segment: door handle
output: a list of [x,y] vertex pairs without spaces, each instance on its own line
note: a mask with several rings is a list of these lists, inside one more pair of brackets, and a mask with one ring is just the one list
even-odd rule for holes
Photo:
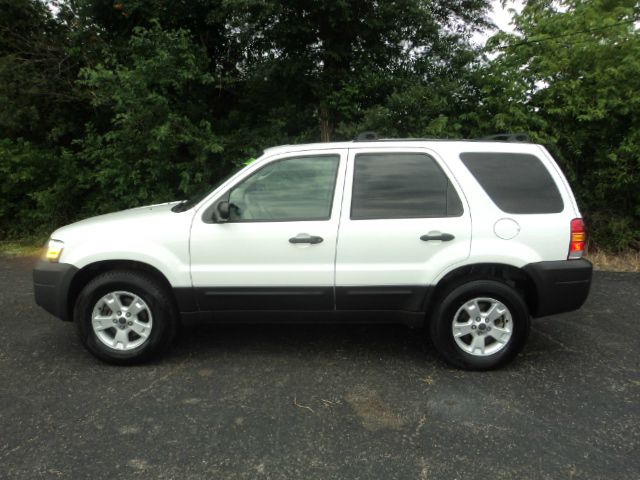
[[431,232],[428,234],[423,235],[419,238],[423,241],[433,241],[437,240],[444,241],[450,241],[454,239],[454,235],[447,233]]
[[289,239],[289,242],[293,244],[302,244],[306,243],[311,244],[318,244],[323,242],[323,238],[318,236],[313,236],[306,234],[298,234],[297,236]]

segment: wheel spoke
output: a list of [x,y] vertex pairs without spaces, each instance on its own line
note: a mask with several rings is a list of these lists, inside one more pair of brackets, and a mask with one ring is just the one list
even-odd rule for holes
[[485,350],[485,337],[483,336],[478,335],[473,337],[470,347],[471,349],[471,353],[473,353],[477,350],[480,350],[481,354],[484,354]]
[[494,326],[488,334],[498,342],[504,344],[509,340],[511,332],[508,329]]
[[121,329],[117,328],[119,329],[116,329],[116,335],[114,336],[113,343],[113,347],[117,349],[118,345],[122,345],[121,349],[126,349],[128,345],[129,341],[128,332],[127,330]]
[[139,297],[135,296],[131,302],[128,307],[126,307],[128,313],[131,313],[131,315],[136,316],[142,311],[146,309],[146,305],[143,303]]
[[470,318],[470,319],[474,319],[475,317],[479,316],[480,312],[480,309],[477,301],[473,300],[464,305],[464,309],[468,314]]
[[93,319],[93,326],[95,330],[100,331],[110,328],[114,326],[113,321],[113,315],[106,316],[102,315],[96,315]]
[[123,306],[119,297],[117,293],[112,293],[104,297],[104,300],[107,305],[111,310],[111,311],[115,313],[118,311],[122,311],[123,307]]
[[130,328],[137,334],[141,337],[146,338],[148,337],[150,328],[148,323],[141,322],[137,320],[135,320]]
[[488,323],[492,323],[496,320],[503,316],[507,310],[503,304],[499,302],[494,302],[486,313],[486,320]]
[[454,323],[453,326],[454,337],[462,337],[473,332],[472,328],[471,327],[473,323],[470,319],[468,322],[464,323]]

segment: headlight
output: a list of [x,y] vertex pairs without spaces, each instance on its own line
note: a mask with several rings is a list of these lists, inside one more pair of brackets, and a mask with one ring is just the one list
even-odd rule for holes
[[64,247],[64,242],[60,241],[61,240],[50,239],[48,243],[47,249],[45,254],[45,258],[52,262],[58,262],[59,259]]

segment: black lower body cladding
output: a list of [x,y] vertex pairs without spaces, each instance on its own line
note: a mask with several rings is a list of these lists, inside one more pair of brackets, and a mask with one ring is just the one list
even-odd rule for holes
[[35,300],[37,304],[53,315],[63,320],[72,320],[67,303],[69,290],[72,280],[78,269],[73,265],[62,263],[53,263],[45,261],[38,261],[33,271],[34,290]]
[[528,264],[523,269],[532,279],[535,285],[537,293],[537,301],[531,312],[533,317],[539,317],[571,311],[579,309],[587,299],[590,290],[593,268],[591,262],[584,259],[556,261],[547,261]]
[[[587,259],[575,260],[538,262],[526,265],[523,269],[532,279],[536,292],[536,301],[529,307],[532,317],[540,317],[579,309],[585,302],[590,290],[593,266]],[[403,311],[418,312],[423,311],[428,300],[430,289],[422,287],[375,288],[371,287],[338,287],[335,292],[339,311],[379,309],[385,311]],[[200,293],[190,288],[175,288],[180,312],[196,312],[200,310],[223,310],[246,309],[247,305],[259,310],[282,309],[283,295],[269,295],[269,293],[287,294],[278,287],[277,292],[271,292],[267,289],[254,297],[250,294],[257,289],[203,289]],[[50,313],[64,320],[71,320],[68,301],[72,280],[78,271],[77,267],[69,264],[38,261],[33,271],[34,291],[36,303]],[[283,309],[302,310],[309,309],[307,294],[311,294],[313,310],[334,311],[332,289],[302,289],[295,290],[295,295],[284,295],[284,300],[289,300],[290,305],[285,305]],[[204,299],[214,305],[198,305]],[[279,305],[264,304],[267,300]],[[205,295],[211,290],[215,295]],[[299,304],[304,299],[304,305]]]

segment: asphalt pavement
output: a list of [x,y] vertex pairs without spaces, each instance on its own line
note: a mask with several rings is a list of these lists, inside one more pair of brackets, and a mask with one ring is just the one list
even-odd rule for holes
[[421,479],[640,479],[640,274],[596,272],[590,298],[581,311],[536,320],[526,350],[508,367],[492,372],[464,372],[447,367],[426,342],[421,331],[398,326],[200,326],[187,329],[174,349],[153,364],[132,368],[108,366],[90,356],[78,342],[73,324],[59,321],[34,305],[30,273],[33,258],[1,258],[0,275],[0,479]]

